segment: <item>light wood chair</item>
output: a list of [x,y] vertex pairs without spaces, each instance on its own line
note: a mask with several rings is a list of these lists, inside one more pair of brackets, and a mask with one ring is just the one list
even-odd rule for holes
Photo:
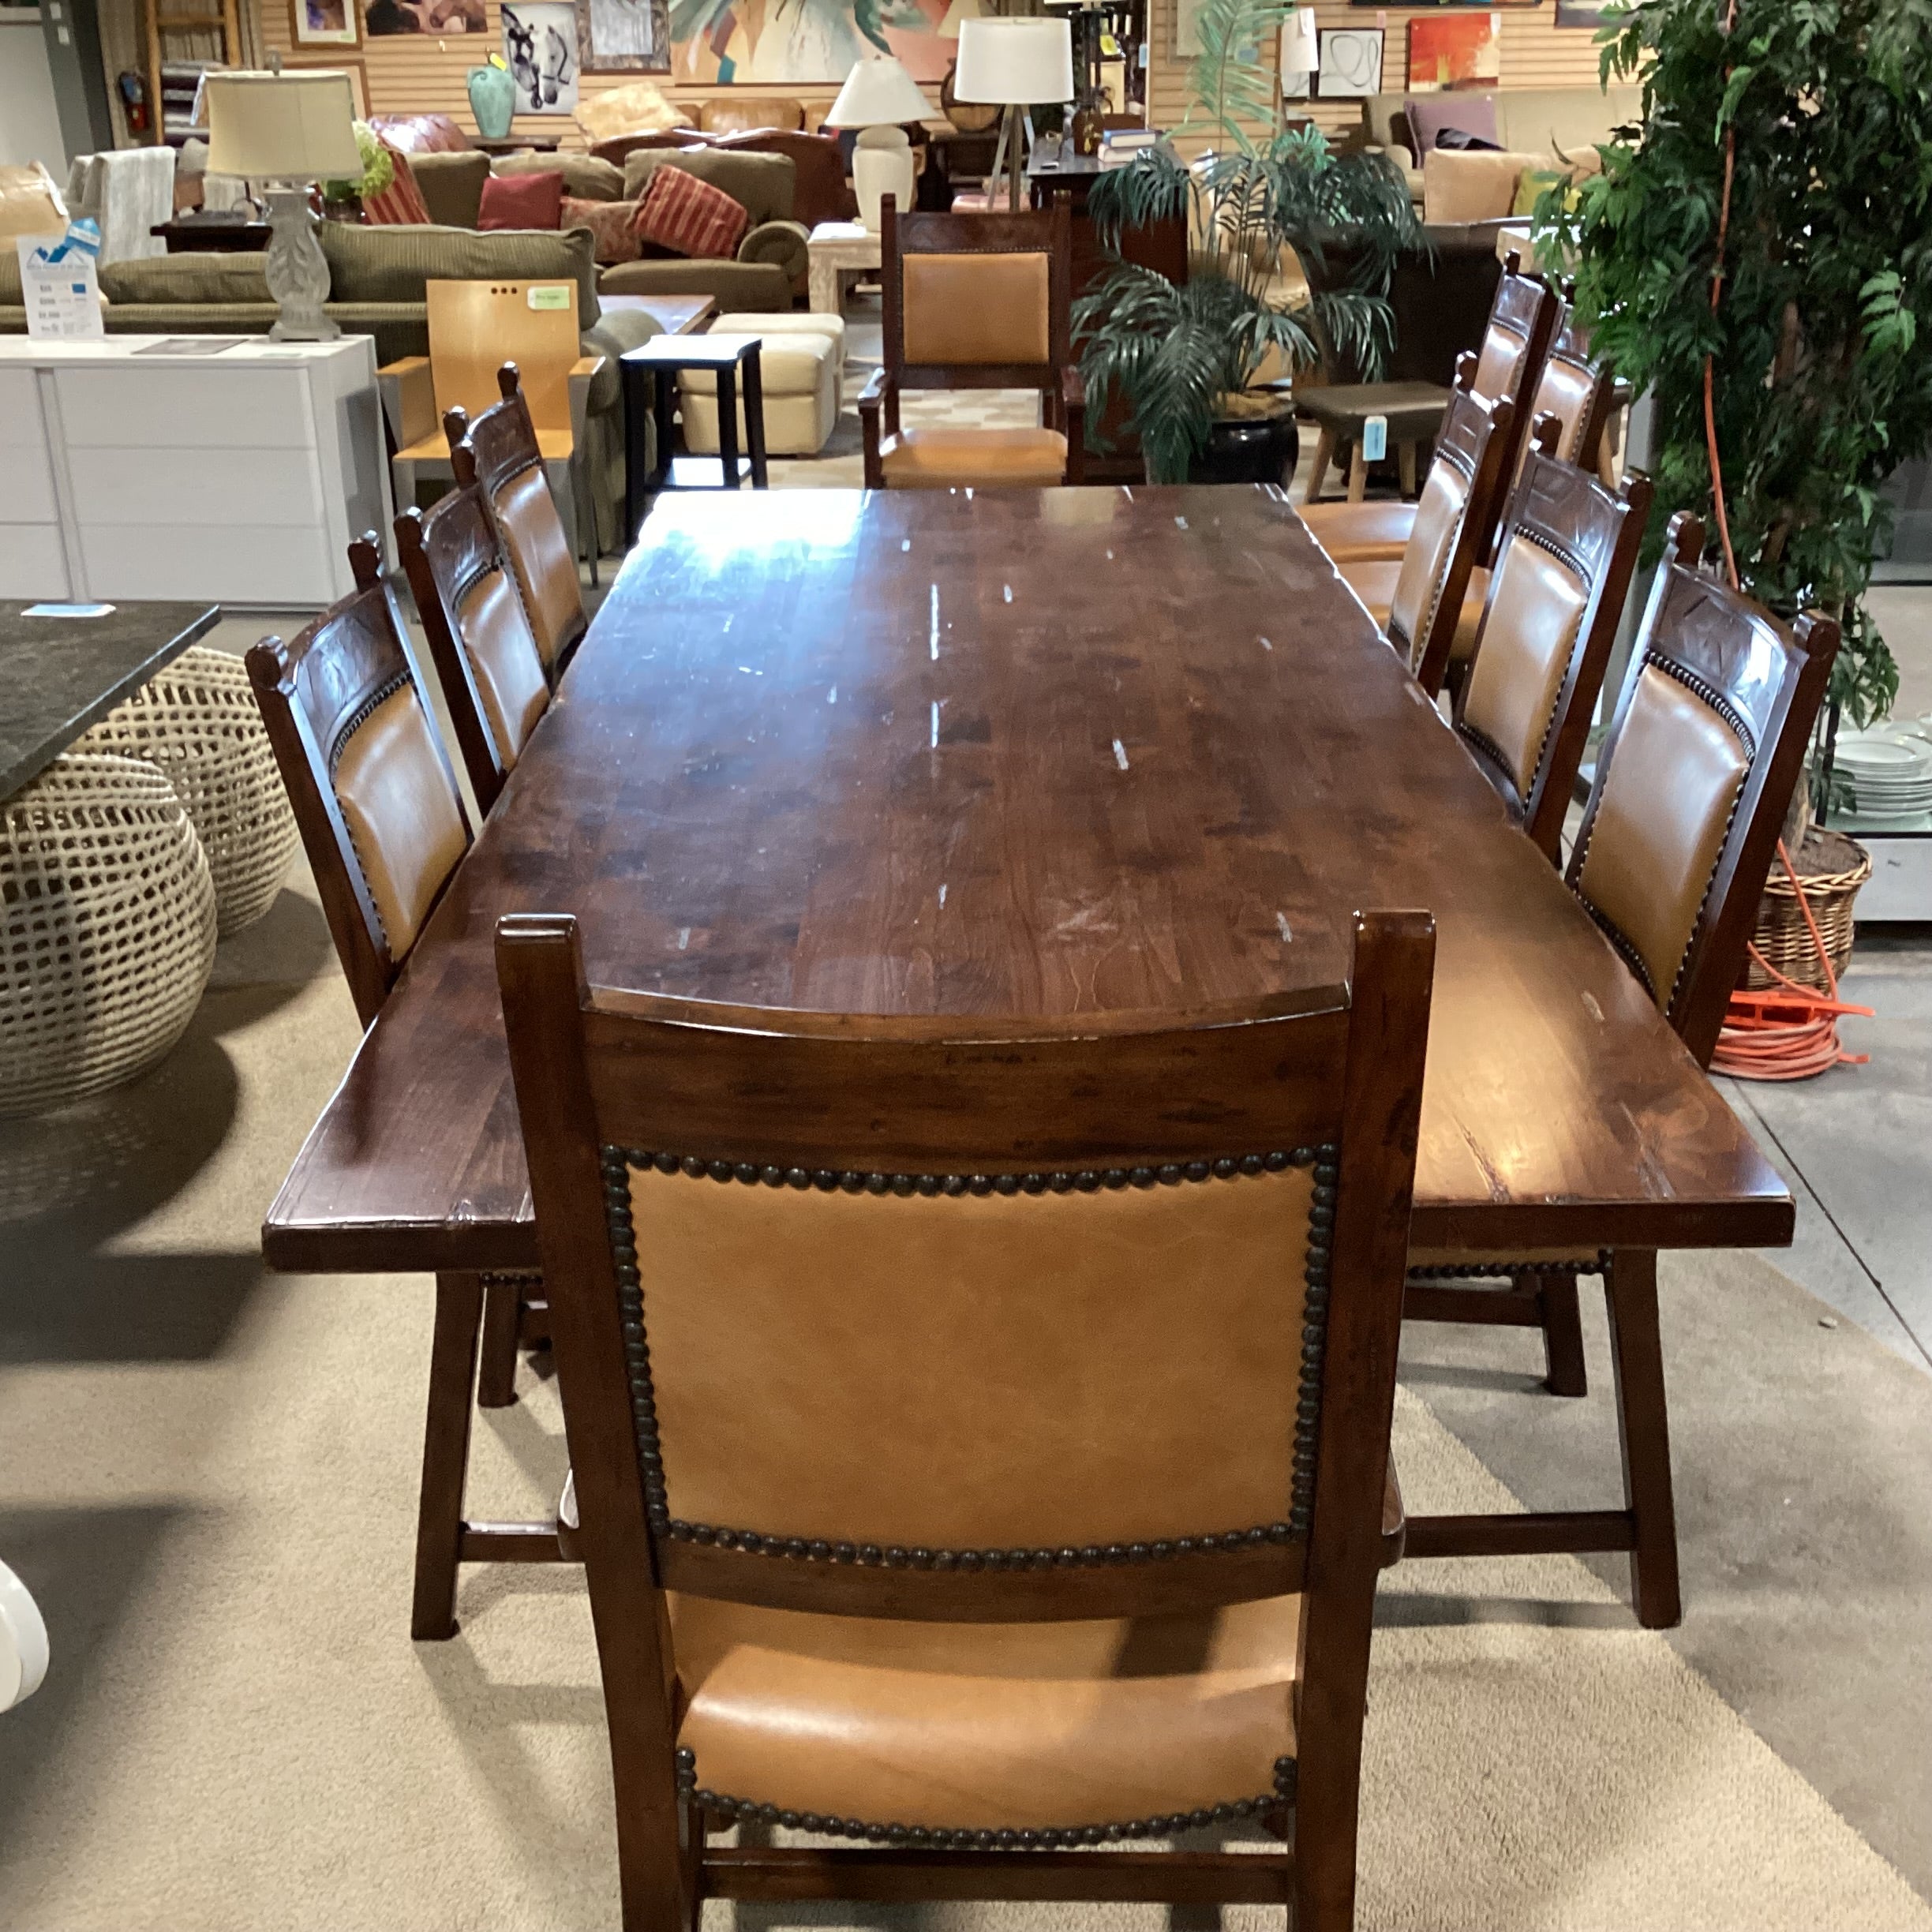
[[[1572,308],[1559,304],[1555,328],[1533,385],[1523,421],[1532,424],[1548,414],[1560,425],[1556,454],[1562,460],[1600,474],[1607,486],[1615,488],[1615,477],[1604,473],[1605,434],[1616,417],[1616,380],[1607,362],[1591,354],[1588,332],[1576,322]],[[1417,505],[1403,501],[1361,502],[1352,495],[1348,504],[1309,502],[1303,517],[1333,562],[1342,565],[1400,559],[1411,534]],[[1519,442],[1516,475],[1530,447],[1526,436]],[[1473,381],[1477,393],[1483,395],[1481,357]],[[1478,561],[1488,561],[1495,546],[1490,542]],[[1405,492],[1413,489],[1413,475],[1404,476]],[[1527,371],[1527,350],[1518,372]],[[1515,280],[1535,287],[1528,277]]]
[[519,369],[507,361],[497,371],[500,399],[473,418],[462,408],[451,409],[444,420],[458,486],[476,486],[511,566],[547,674],[553,685],[588,627],[572,546],[543,463],[541,444],[521,391]]
[[[247,653],[247,668],[357,1012],[365,1028],[374,1023],[425,927],[440,906],[472,841],[469,819],[431,713],[410,669],[401,617],[373,532],[349,549],[358,590],[323,613],[290,642],[265,636]],[[507,1315],[509,1367],[514,1370],[518,1311],[531,1303],[534,1325],[543,1321],[539,1277],[451,1271],[437,1275],[410,1630],[417,1639],[453,1636],[455,1591],[462,1562],[558,1559],[562,1553],[555,1523],[470,1523],[462,1515],[473,1398],[492,1406],[477,1375],[486,1300],[500,1331]],[[504,1349],[495,1350],[500,1381]]]
[[1514,406],[1506,399],[1485,403],[1474,391],[1477,358],[1465,352],[1406,549],[1399,563],[1376,562],[1344,566],[1340,572],[1432,699],[1451,675],[1458,681],[1472,653],[1488,591],[1488,573],[1477,565],[1486,531],[1500,515],[1514,454]]
[[395,530],[402,566],[414,594],[479,811],[487,815],[550,701],[544,662],[527,620],[522,599],[474,483],[446,494],[427,515],[412,507],[396,519]]
[[[1696,519],[1679,512],[1671,532],[1567,873],[1569,885],[1700,1065],[1708,1065],[1740,972],[1779,832],[1829,679],[1840,633],[1833,620],[1810,614],[1788,627],[1698,570],[1705,533]],[[1406,1553],[1413,1557],[1629,1550],[1637,1616],[1649,1627],[1676,1624],[1681,1610],[1654,1251],[1622,1246],[1609,1223],[1601,1249],[1503,1256],[1415,1251],[1404,1308],[1406,1320],[1526,1326],[1542,1330],[1551,1392],[1578,1397],[1587,1392],[1576,1286],[1579,1275],[1601,1275],[1608,1301],[1626,1496],[1622,1510],[1410,1518]]]
[[395,451],[391,465],[395,502],[401,507],[415,503],[418,474],[454,476],[443,418],[454,407],[477,415],[499,399],[498,372],[506,360],[515,361],[547,477],[566,519],[573,556],[586,552],[596,582],[595,515],[584,467],[590,388],[607,358],[582,354],[576,283],[568,280],[428,281],[425,292],[429,354],[386,365],[378,371],[378,384]]
[[[1070,343],[1071,227],[1064,199],[1046,213],[900,213],[889,196],[882,203],[881,282],[883,296],[883,361],[859,399],[867,488],[1043,487],[1084,480],[1085,388]],[[904,391],[1033,388],[1042,396],[1042,424],[1038,429],[900,428],[900,408]]]
[[1560,837],[1592,717],[1630,589],[1652,497],[1649,479],[1634,474],[1619,495],[1562,457],[1565,425],[1552,414],[1537,421],[1505,518],[1470,671],[1455,701],[1453,724],[1512,817],[1554,865],[1561,865]]
[[[1449,391],[1409,383],[1306,387],[1297,400],[1318,424],[1318,444],[1311,468],[1305,519],[1335,561],[1400,557],[1406,544],[1414,504],[1365,502],[1367,466],[1361,448],[1361,427],[1370,414],[1388,415],[1390,443],[1398,451],[1404,496],[1416,492],[1416,445],[1432,436],[1450,405]],[[1522,272],[1519,255],[1509,253],[1476,356],[1473,393],[1486,402],[1506,400],[1512,405],[1512,429],[1504,473],[1513,477],[1528,427],[1538,411],[1559,405],[1539,399],[1541,380],[1562,305],[1543,279]],[[1320,497],[1328,467],[1342,449],[1352,449],[1346,502],[1323,502]],[[1496,528],[1494,518],[1480,531],[1479,564],[1490,561]]]
[[[1373,1601],[1386,1543],[1387,1441],[1435,935],[1426,913],[1359,919],[1350,984],[1151,1032],[1103,1028],[1085,1039],[934,1019],[856,1019],[726,1007],[585,987],[575,919],[531,914],[499,923],[496,963],[546,1277],[610,1734],[623,1923],[630,1932],[696,1925],[703,1899],[1240,1900],[1290,1904],[1301,1932],[1342,1932],[1354,1920],[1361,1747]],[[1292,1851],[1106,1852],[1105,1844],[1255,1821],[1292,1840]],[[743,1819],[862,1841],[841,1850],[712,1846],[706,1833]]]

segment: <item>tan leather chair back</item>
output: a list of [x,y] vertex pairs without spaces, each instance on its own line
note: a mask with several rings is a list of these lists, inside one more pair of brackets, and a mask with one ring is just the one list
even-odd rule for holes
[[413,507],[396,519],[398,543],[480,810],[489,811],[550,698],[545,670],[519,593],[474,485],[451,491],[425,515]]
[[501,399],[471,421],[454,411],[447,424],[459,486],[475,483],[516,581],[541,657],[552,683],[587,627],[575,558],[552,492],[514,363],[506,363],[498,373]]
[[[1522,272],[1520,256],[1514,251],[1508,253],[1476,357],[1473,386],[1474,395],[1486,402],[1507,401],[1513,412],[1501,474],[1513,482],[1535,412],[1530,403],[1540,383],[1562,308],[1559,296],[1542,279]],[[1504,506],[1500,497],[1478,526],[1477,563],[1487,564],[1494,556],[1497,526]]]
[[1696,568],[1704,535],[1697,519],[1681,512],[1672,524],[1670,553],[1661,567],[1570,863],[1568,881],[1616,948],[1702,1061],[1707,1064],[1741,966],[1773,848],[1827,683],[1839,638],[1836,623],[1816,615],[1800,618],[1790,635],[1762,608],[1717,584]]
[[[1591,355],[1588,331],[1576,322],[1573,312],[1565,307],[1537,384],[1531,409],[1533,422],[1548,414],[1559,424],[1559,436],[1552,453],[1560,460],[1592,472],[1597,467],[1601,443],[1611,417],[1614,375],[1607,363]],[[1526,462],[1530,444],[1525,440],[1522,460]]]
[[537,430],[569,433],[572,429],[568,376],[581,352],[578,289],[574,280],[428,281],[424,287],[432,388],[439,417],[456,407],[478,414],[499,399],[498,370],[507,360],[517,364],[531,421]]
[[[1087,1615],[1103,1602],[1279,1593],[1298,1586],[1316,1492],[1331,1297],[1380,1292],[1335,1273],[1353,1185],[1341,1096],[1354,1046],[1342,995],[1324,992],[1290,1017],[1251,1011],[1204,1028],[1014,1041],[1009,1028],[750,1013],[632,994],[581,1013],[584,1054],[603,1153],[585,1176],[604,1251],[560,1290],[545,1248],[551,1290],[623,1322],[621,1418],[639,1418],[632,1466],[664,1585],[726,1597],[885,1615],[878,1589],[911,1586],[941,1616],[975,1599],[997,1616],[1043,1571]],[[540,1226],[582,1218],[579,1204],[549,1199],[538,1150],[550,1102],[524,1086],[552,1076],[518,1047],[526,1018],[505,976],[505,997]],[[567,1392],[594,1376],[560,1339],[560,1369]],[[572,1418],[580,1501],[593,1513]]]
[[434,723],[412,676],[396,612],[372,536],[350,547],[359,589],[324,612],[289,643],[268,636],[248,652],[247,665],[346,975],[365,1026],[373,1020],[471,840],[469,822]]
[[1063,201],[1047,213],[946,215],[885,211],[882,234],[885,364],[904,388],[1050,386],[1069,358],[1070,219]]
[[1501,491],[1510,443],[1513,406],[1505,399],[1487,405],[1472,391],[1472,358],[1465,355],[1423,489],[1390,605],[1387,635],[1430,695],[1440,691],[1448,664],[1458,620],[1477,559],[1478,531],[1491,520],[1491,504]]
[[1626,598],[1651,497],[1647,480],[1633,476],[1627,496],[1616,496],[1557,455],[1564,427],[1553,417],[1540,419],[1503,528],[1474,658],[1455,706],[1455,724],[1512,814],[1553,863],[1559,863],[1561,827],[1590,719]]

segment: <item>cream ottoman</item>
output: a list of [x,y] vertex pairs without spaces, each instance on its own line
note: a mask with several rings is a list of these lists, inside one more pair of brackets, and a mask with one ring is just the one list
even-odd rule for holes
[[[722,316],[711,333],[754,335],[762,339],[760,356],[766,443],[769,455],[815,455],[829,441],[838,418],[844,356],[844,326],[839,318],[803,314]],[[718,450],[716,377],[710,371],[690,370],[680,372],[680,402],[686,447],[694,454],[715,455]],[[739,399],[739,447],[747,448],[742,395]]]

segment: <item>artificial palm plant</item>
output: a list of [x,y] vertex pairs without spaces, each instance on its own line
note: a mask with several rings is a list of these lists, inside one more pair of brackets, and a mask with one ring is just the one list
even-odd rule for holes
[[[1189,164],[1163,144],[1103,175],[1091,188],[1088,206],[1113,264],[1073,309],[1088,395],[1088,421],[1099,421],[1115,387],[1125,399],[1152,481],[1184,481],[1219,418],[1238,413],[1264,368],[1284,365],[1290,374],[1318,361],[1323,337],[1339,358],[1376,375],[1393,332],[1387,293],[1398,252],[1422,242],[1405,178],[1379,152],[1335,153],[1319,130],[1287,128],[1271,54],[1292,7],[1286,0],[1207,0],[1198,15],[1200,50],[1189,69],[1190,109],[1174,137],[1185,146],[1206,135],[1208,151]],[[1122,228],[1185,218],[1192,241],[1189,276],[1182,286],[1119,256]],[[1281,275],[1284,247],[1316,271],[1324,286],[1311,294]],[[1330,249],[1346,254],[1350,271],[1336,286],[1324,271]]]

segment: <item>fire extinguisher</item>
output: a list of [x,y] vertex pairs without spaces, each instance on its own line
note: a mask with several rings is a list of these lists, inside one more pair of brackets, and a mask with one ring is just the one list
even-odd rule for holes
[[149,128],[149,112],[145,80],[140,73],[132,71],[124,71],[118,75],[118,84],[124,106],[128,129],[130,133],[144,133]]

